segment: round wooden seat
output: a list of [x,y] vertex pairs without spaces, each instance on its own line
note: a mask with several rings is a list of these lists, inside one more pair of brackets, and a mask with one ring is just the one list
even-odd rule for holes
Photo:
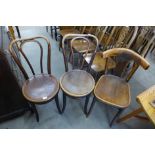
[[[88,49],[88,44],[86,40],[81,40],[83,39],[79,40],[75,40],[73,43],[73,45],[72,45],[75,50],[81,53],[85,53]],[[91,51],[95,50],[96,47],[95,42],[94,44],[91,40],[89,43],[90,43],[89,51]]]
[[103,75],[99,80],[96,85],[94,91],[95,96],[101,101],[105,103],[107,103],[116,107],[123,108],[125,108],[129,106],[130,102],[130,89],[129,84],[122,79],[116,76],[110,75]]
[[73,71],[66,72],[60,79],[60,85],[63,91],[67,94],[74,97],[82,97],[87,95],[93,91],[95,84],[95,82],[93,78],[90,74],[83,70],[71,70]]
[[58,92],[59,88],[59,84],[57,80],[54,76],[47,74],[38,74],[40,75],[36,75],[25,81],[24,86],[23,84],[22,90],[24,97],[29,101],[36,103],[41,103],[46,102],[53,98]]
[[[107,59],[103,59],[103,55],[102,57],[103,52],[97,52],[94,58],[93,62],[91,66],[92,69],[97,72],[100,72],[105,70],[106,60]],[[115,61],[111,58],[108,59],[108,65],[107,63],[108,69],[112,69],[116,67],[116,65]],[[88,53],[85,57],[85,53],[84,55],[86,62],[89,64],[92,57],[92,53]]]
[[65,30],[60,30],[60,34],[62,35],[63,38],[66,34],[79,34],[80,32],[78,30],[74,29],[63,29]]

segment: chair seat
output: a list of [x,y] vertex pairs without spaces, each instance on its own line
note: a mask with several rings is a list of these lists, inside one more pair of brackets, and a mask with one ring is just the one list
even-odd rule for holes
[[72,28],[73,29],[66,29],[60,30],[60,34],[63,38],[66,34],[79,34],[81,33],[77,30]]
[[[83,53],[87,52],[88,48],[88,44],[87,41],[86,41],[82,39],[78,40],[75,40],[73,43],[73,48],[78,52]],[[91,51],[95,50],[96,46],[92,41],[88,42],[90,43],[89,51]]]
[[[100,72],[105,70],[106,59],[103,59],[102,54],[104,52],[97,52],[95,56],[94,60],[91,66],[92,69],[97,72]],[[107,66],[108,64],[108,69],[112,69],[116,67],[116,65],[115,61],[111,58],[108,59],[108,63]],[[84,56],[87,63],[89,64],[90,61],[92,56],[92,53],[88,53],[86,57],[85,58],[85,54]]]
[[96,85],[94,91],[94,93],[97,99],[110,105],[114,106],[118,108],[125,108],[129,106],[130,102],[130,89],[129,84],[122,79],[116,76],[110,75],[103,75],[99,80]]
[[23,84],[22,90],[24,97],[29,101],[35,103],[41,103],[46,102],[53,98],[58,92],[59,88],[59,84],[57,80],[54,76],[46,74],[39,74],[41,75],[36,75],[25,81],[24,86]]
[[67,94],[74,97],[82,97],[87,95],[93,91],[95,84],[95,82],[93,78],[90,74],[83,70],[71,70],[73,71],[66,72],[60,79],[60,85],[63,91]]

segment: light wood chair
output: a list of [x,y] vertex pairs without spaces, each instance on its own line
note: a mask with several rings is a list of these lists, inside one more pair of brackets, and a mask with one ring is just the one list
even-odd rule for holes
[[[127,120],[133,117],[139,118],[139,119],[143,120],[147,120],[149,119],[153,124],[155,127],[155,109],[151,104],[151,102],[155,100],[155,92],[154,94],[155,89],[155,85],[153,86],[152,86],[144,91],[138,95],[136,99],[140,106],[140,107],[129,113],[121,118],[117,121],[119,123]],[[147,117],[139,115],[140,114],[142,113],[145,113]]]
[[[94,35],[88,34],[68,34],[64,36],[62,41],[63,53],[64,58],[65,70],[66,72],[61,76],[60,81],[60,86],[63,92],[63,105],[62,112],[64,112],[66,105],[66,95],[70,97],[77,98],[82,97],[86,97],[85,105],[88,101],[91,93],[93,90],[95,85],[95,81],[91,74],[89,73],[90,67],[96,52],[98,47],[98,39]],[[96,47],[94,51],[94,56],[92,56],[92,60],[90,61],[90,65],[88,66],[87,71],[83,70],[80,69],[82,64],[82,62],[78,65],[78,69],[75,69],[74,62],[74,56],[73,47],[74,41],[76,41],[78,39],[82,39],[86,41],[87,43],[87,49],[86,53],[88,53],[90,47],[89,40],[91,38],[93,38],[96,42]],[[66,38],[67,40],[69,38],[73,38],[71,41],[71,50],[72,66],[72,70],[69,71],[68,65],[68,61],[66,53],[65,42]]]
[[102,102],[115,107],[119,109],[118,113],[115,116],[110,123],[110,127],[113,123],[122,112],[122,111],[130,105],[130,100],[131,102],[130,95],[130,87],[128,83],[127,83],[135,71],[135,66],[141,66],[145,69],[147,69],[149,67],[149,63],[142,57],[135,52],[131,50],[124,48],[115,48],[113,49],[108,50],[104,52],[103,51],[103,56],[104,60],[106,57],[106,62],[108,62],[109,57],[114,57],[121,56],[121,60],[120,58],[119,61],[125,61],[126,63],[126,65],[124,65],[124,70],[126,70],[128,64],[132,62],[132,66],[127,75],[122,74],[122,76],[120,77],[113,75],[108,75],[108,70],[107,66],[105,71],[105,75],[101,76],[96,85],[94,89],[94,96],[93,100],[89,109],[88,108],[88,101],[87,104],[85,106],[85,112],[87,115],[88,116],[92,110],[93,107],[96,100],[98,100]]
[[[42,104],[47,103],[52,100],[55,99],[57,108],[59,112],[60,113],[61,113],[61,109],[59,105],[58,95],[59,87],[59,83],[55,77],[51,74],[51,47],[50,43],[46,38],[42,36],[40,36],[36,37],[23,39],[16,39],[11,42],[9,46],[9,50],[11,55],[16,63],[23,74],[26,80],[23,85],[22,87],[22,91],[23,95],[29,102],[32,107],[33,111],[35,113],[37,121],[39,121],[39,115],[38,113],[35,105],[39,105]],[[31,63],[26,56],[26,55],[23,50],[23,48],[26,43],[32,43],[37,44],[40,49],[40,68],[41,72],[40,74],[36,74],[31,64]],[[24,68],[21,61],[18,58],[13,47],[16,44],[18,44],[18,48],[20,53],[23,57],[30,68],[32,75],[30,78],[28,75],[28,74]],[[44,40],[47,44],[48,49],[47,62],[47,73],[44,73],[43,64],[43,50],[44,52],[42,45],[39,40],[41,39],[43,42]]]

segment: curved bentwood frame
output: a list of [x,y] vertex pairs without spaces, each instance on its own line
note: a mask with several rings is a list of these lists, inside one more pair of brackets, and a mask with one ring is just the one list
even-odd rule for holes
[[[75,41],[79,39],[82,39],[86,41],[88,45],[88,48],[86,50],[86,57],[88,52],[89,52],[90,44],[89,40],[90,38],[95,40],[96,46],[95,50],[94,51],[93,55],[90,62],[88,66],[88,71],[89,71],[91,66],[96,53],[98,48],[99,42],[98,43],[98,38],[96,36],[89,34],[68,34],[64,36],[62,42],[63,55],[64,59],[65,69],[66,73],[68,70],[68,62],[66,54],[65,43],[65,41],[69,38],[73,38],[71,41],[71,55],[73,63],[74,63],[74,55],[73,57],[74,53],[73,50],[73,46],[72,46],[74,42]],[[82,63],[83,65],[83,62]]]
[[[42,45],[39,40],[44,40],[47,44],[48,49],[47,60],[47,72],[50,76],[51,74],[51,47],[50,43],[47,38],[46,38],[43,36],[36,36],[38,37],[24,38],[20,39],[16,39],[11,42],[9,46],[9,51],[14,60],[23,74],[25,79],[28,80],[29,78],[29,77],[21,62],[18,57],[13,47],[15,46],[19,46],[17,48],[27,63],[34,77],[36,75],[31,63],[30,62],[26,56],[23,50],[23,47],[25,44],[30,42],[35,43],[39,46],[40,50],[40,70],[42,75],[44,71],[43,68],[43,49]],[[51,99],[50,99],[47,101],[39,103],[42,104],[49,102],[51,100],[55,99],[57,108],[59,112],[60,113],[61,113],[61,109],[59,104],[58,95],[58,91],[55,96]],[[31,106],[30,110],[34,112],[35,112],[37,121],[39,121],[39,116],[37,110],[35,106],[35,104],[30,101],[27,102],[29,102]]]
[[[136,71],[139,66],[141,66],[144,70],[145,68],[145,70],[149,68],[150,64],[141,56],[132,50],[125,48],[114,48],[106,51],[104,51],[102,55],[103,59],[106,59],[105,76],[106,76],[107,72],[106,71],[108,70],[107,61],[108,63],[108,58],[112,57],[116,57],[121,55],[124,58],[129,61],[133,61],[133,64],[131,69],[128,73],[128,75],[124,78],[125,77],[120,77],[123,78],[127,83],[133,75],[135,71]],[[125,108],[122,108],[118,106],[118,111],[110,123],[110,126],[112,126],[112,125],[117,118],[118,118]],[[88,113],[86,114],[87,118],[91,112],[94,105],[96,101],[97,100],[102,101],[100,100],[96,97],[95,93],[94,92],[94,97],[89,109]],[[95,89],[98,84],[99,84],[98,81],[95,87]],[[127,66],[124,66],[124,70],[126,67]]]
[[16,39],[11,42],[9,46],[9,50],[11,55],[14,59],[17,64],[22,72],[26,80],[27,79],[29,78],[28,75],[25,70],[16,54],[13,48],[14,45],[18,46],[19,51],[24,58],[27,63],[28,64],[33,75],[35,75],[34,69],[33,68],[30,62],[23,51],[23,46],[24,44],[29,42],[33,42],[37,44],[38,44],[38,45],[40,49],[40,69],[42,74],[43,72],[43,48],[40,42],[37,40],[35,39],[42,39],[46,41],[48,47],[47,64],[47,68],[48,74],[51,74],[51,47],[50,43],[47,38],[46,38],[42,36],[37,36],[39,37],[26,38],[20,39]]
[[[93,39],[95,41],[96,45],[96,47],[92,56],[90,63],[88,65],[87,72],[90,72],[90,69],[96,53],[98,48],[99,43],[97,37],[93,35],[89,34],[68,34],[64,36],[62,42],[63,55],[64,59],[65,70],[67,73],[69,69],[68,68],[68,62],[69,60],[67,59],[65,45],[65,39],[66,41],[69,37],[71,39],[71,43],[70,41],[71,47],[71,56],[73,64],[72,69],[73,71],[74,67],[74,52],[73,45],[74,41],[78,40],[80,39],[85,41],[85,44],[86,42],[88,46],[85,51],[85,56],[87,56],[87,54],[89,51],[90,47],[90,43],[89,39]],[[63,104],[62,113],[64,112],[66,105],[66,96],[72,97],[73,98],[77,98],[77,96],[75,96],[67,94],[63,91]],[[86,97],[84,109],[84,113],[87,114],[87,108],[89,100],[91,93],[90,94],[82,96],[80,97]],[[84,57],[79,68],[82,69],[83,67],[84,62],[85,58],[84,60],[85,57]]]

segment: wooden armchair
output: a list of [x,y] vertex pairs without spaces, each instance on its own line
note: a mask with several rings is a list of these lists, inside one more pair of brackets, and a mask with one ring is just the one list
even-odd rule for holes
[[113,106],[119,109],[119,110],[115,116],[110,123],[110,127],[113,123],[122,112],[122,111],[130,105],[131,98],[130,95],[130,87],[128,83],[127,83],[135,71],[135,67],[140,65],[141,66],[145,69],[146,69],[149,67],[149,63],[142,57],[135,52],[131,50],[124,48],[115,48],[113,49],[108,50],[104,52],[103,51],[103,56],[104,60],[106,57],[106,63],[107,63],[109,58],[112,57],[122,56],[120,60],[119,58],[119,62],[125,62],[124,65],[124,69],[125,71],[128,65],[128,64],[132,62],[132,66],[128,74],[122,74],[121,77],[120,77],[113,75],[109,75],[108,72],[108,66],[107,66],[105,71],[105,75],[101,76],[96,85],[94,89],[94,96],[93,100],[89,109],[88,108],[88,102],[85,106],[87,116],[89,116],[90,112],[91,112],[93,107],[96,100],[98,100],[103,103]]

